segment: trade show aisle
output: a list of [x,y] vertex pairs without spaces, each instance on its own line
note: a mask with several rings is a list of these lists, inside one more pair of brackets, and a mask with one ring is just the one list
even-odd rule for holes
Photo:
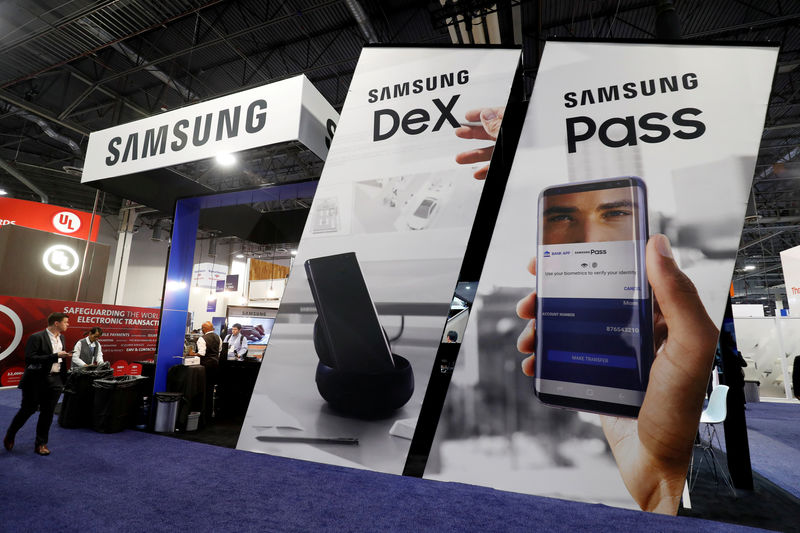
[[[402,477],[251,453],[168,438],[137,431],[103,434],[84,429],[66,430],[54,423],[51,433],[52,456],[43,458],[32,453],[34,424],[29,422],[17,436],[17,445],[12,453],[0,452],[0,500],[3,506],[3,530],[8,531],[207,531],[234,530],[241,531],[421,531],[454,532],[496,530],[509,531],[547,530],[552,531],[754,531],[726,524],[681,517],[674,518],[595,505],[504,492],[473,486]],[[18,389],[0,390],[0,427],[6,428],[19,403]]]
[[[800,430],[800,402],[789,403],[761,402],[759,403],[748,403],[746,413],[751,460],[753,469],[759,472],[784,489],[790,492],[796,497],[800,498]],[[724,438],[721,439],[724,447]]]

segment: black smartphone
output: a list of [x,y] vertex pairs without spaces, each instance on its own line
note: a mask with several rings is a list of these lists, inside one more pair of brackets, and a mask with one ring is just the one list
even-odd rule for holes
[[654,355],[653,336],[652,299],[645,268],[645,250],[648,234],[647,195],[644,182],[639,177],[615,177],[548,187],[540,193],[538,204],[537,296],[535,393],[544,404],[619,416],[636,417],[643,401]]
[[364,279],[355,252],[346,253],[309,259],[304,263],[310,287],[320,320],[318,324],[326,340],[332,361],[322,361],[330,366],[335,366],[338,370],[363,373],[382,373],[394,369],[394,361],[389,344],[384,334],[373,302]]

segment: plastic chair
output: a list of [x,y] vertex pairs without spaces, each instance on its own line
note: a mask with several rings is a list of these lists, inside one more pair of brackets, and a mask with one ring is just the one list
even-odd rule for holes
[[694,469],[694,453],[690,467],[689,491],[693,490],[700,467],[707,459],[714,472],[715,484],[720,475],[735,497],[736,495],[729,474],[719,461],[714,451],[713,441],[716,437],[717,448],[721,450],[721,443],[716,430],[716,425],[725,422],[727,414],[727,396],[729,387],[725,385],[716,385],[712,391],[707,407],[701,414],[700,423],[705,425],[707,441],[703,441],[698,432],[698,439],[695,446],[701,449],[703,454],[697,469]]

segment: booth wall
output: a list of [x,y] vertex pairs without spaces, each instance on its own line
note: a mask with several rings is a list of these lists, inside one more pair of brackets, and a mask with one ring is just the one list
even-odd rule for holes
[[[787,369],[791,366],[795,356],[800,355],[800,317],[782,318],[764,317],[766,318],[734,318],[734,323],[738,348],[748,362],[753,361],[755,368],[745,368],[746,379],[757,379],[760,383],[759,391],[762,396],[773,397],[785,397],[784,380],[780,358],[784,354],[787,358]],[[791,384],[791,372],[789,372],[789,381]],[[781,351],[781,340],[784,347]]]

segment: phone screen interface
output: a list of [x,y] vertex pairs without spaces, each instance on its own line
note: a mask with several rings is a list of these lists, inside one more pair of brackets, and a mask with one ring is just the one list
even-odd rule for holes
[[536,386],[540,393],[637,406],[642,402],[652,359],[652,325],[650,301],[644,263],[644,252],[647,236],[646,190],[634,179],[616,179],[550,188],[541,195],[537,263],[538,332]]

